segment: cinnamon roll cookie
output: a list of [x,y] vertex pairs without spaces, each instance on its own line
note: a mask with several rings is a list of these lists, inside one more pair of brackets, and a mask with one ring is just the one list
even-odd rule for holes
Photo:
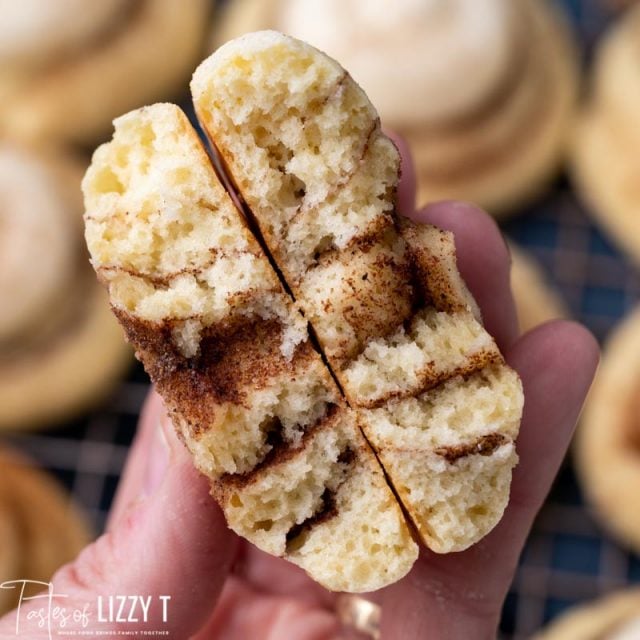
[[[3,530],[11,532],[12,542],[6,551],[11,553],[11,564],[2,566],[2,558],[5,546],[0,551],[0,583],[18,580],[48,581],[59,567],[72,560],[92,540],[92,534],[84,515],[71,501],[69,496],[50,475],[8,450],[0,450],[0,472],[2,479],[0,487],[0,537]],[[0,616],[18,604],[18,589],[2,588],[0,592]]]
[[29,0],[18,2],[1,0],[2,19],[0,26],[0,134],[32,140],[56,140],[89,144],[107,132],[112,118],[123,111],[179,91],[202,47],[210,2],[206,0],[106,0],[89,3],[79,0]]
[[640,146],[640,81],[637,70],[640,60],[640,5],[636,5],[623,14],[605,36],[597,51],[590,97],[576,127],[573,148],[573,175],[577,188],[590,206],[590,210],[615,243],[635,261],[640,261],[640,220],[637,214],[640,203],[640,158],[637,151]]
[[[16,529],[11,512],[4,503],[3,494],[4,490],[0,486],[0,585],[6,581],[17,578],[19,564],[18,560],[22,551],[19,533]],[[14,599],[12,590],[0,588],[0,616],[12,608]]]
[[225,511],[230,526],[263,549],[294,561],[327,587],[349,591],[370,590],[399,579],[411,566],[417,552],[371,445],[424,543],[438,552],[464,549],[495,526],[507,503],[522,405],[521,384],[479,322],[479,310],[457,272],[452,234],[395,218],[394,201],[399,169],[398,151],[381,132],[378,116],[363,92],[337,63],[306,44],[274,32],[260,32],[231,42],[197,68],[192,84],[196,111],[213,147],[227,187],[247,205],[242,216],[221,187],[196,136],[178,108],[160,104],[118,119],[113,141],[97,150],[84,182],[88,244],[98,276],[108,285],[113,307],[173,415],[174,422]]
[[545,630],[535,636],[533,640],[636,640],[640,635],[640,588],[631,588],[607,595],[594,602],[588,603],[571,609],[556,620]]
[[604,350],[601,365],[587,399],[575,440],[575,455],[578,474],[587,499],[594,508],[595,514],[606,529],[635,551],[640,553],[640,500],[637,489],[640,482],[640,405],[638,391],[640,384],[640,309],[636,309],[614,330]]
[[86,407],[108,391],[130,361],[130,350],[122,345],[122,332],[111,316],[106,296],[93,280],[81,241],[82,204],[79,186],[83,167],[70,158],[4,143],[0,147],[0,225],[0,295],[5,302],[0,308],[0,429],[17,429],[59,421]]
[[406,137],[415,156],[419,203],[452,198],[476,202],[497,215],[514,210],[524,201],[537,194],[554,174],[566,149],[567,132],[573,120],[578,81],[576,46],[564,20],[546,0],[469,0],[413,2],[409,0],[394,3],[392,12],[384,2],[359,0],[330,0],[322,3],[309,0],[242,0],[232,3],[213,33],[216,46],[242,33],[263,28],[274,28],[307,41],[342,61],[378,107],[384,123]]
[[550,320],[569,317],[569,312],[565,302],[557,289],[550,284],[541,266],[531,254],[521,247],[510,241],[509,246],[511,257],[511,285],[517,312],[520,331],[524,333]]

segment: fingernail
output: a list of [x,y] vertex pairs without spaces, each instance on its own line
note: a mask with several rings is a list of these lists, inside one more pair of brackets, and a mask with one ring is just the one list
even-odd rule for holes
[[149,451],[143,486],[145,495],[150,495],[154,493],[160,484],[164,476],[168,466],[169,456],[169,448],[164,431],[159,421],[158,421]]

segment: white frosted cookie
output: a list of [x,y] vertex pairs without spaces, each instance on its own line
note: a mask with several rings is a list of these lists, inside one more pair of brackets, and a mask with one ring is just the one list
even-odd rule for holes
[[282,30],[320,48],[349,68],[350,75],[361,85],[388,124],[419,127],[426,122],[451,121],[464,116],[495,91],[509,72],[513,50],[517,16],[513,3],[502,0],[451,0],[444,2],[437,0],[407,0],[396,2],[392,12],[384,0],[329,0],[319,3],[312,0],[289,0],[278,7]]
[[[433,0],[396,2],[391,13],[383,0],[329,0],[320,3],[313,0],[241,0],[230,5],[214,27],[212,44],[216,47],[244,33],[267,28],[273,28],[306,41],[326,52],[349,68],[351,76],[362,86],[385,120],[394,125],[420,125],[426,121],[446,121],[464,115],[495,90],[509,70],[514,35],[510,26],[517,20],[512,3],[490,0],[480,3],[469,0],[456,0],[446,3]],[[461,77],[466,79],[465,83],[458,82]]]
[[113,140],[97,150],[83,184],[86,204],[86,236],[94,267],[108,288],[113,308],[162,397],[199,470],[211,480],[212,492],[221,505],[231,528],[264,550],[294,562],[330,590],[369,591],[398,580],[410,570],[418,551],[381,469],[361,433],[358,414],[349,409],[309,338],[305,321],[284,290],[268,260],[216,176],[199,138],[178,106],[160,104],[118,118]]
[[637,640],[640,636],[640,589],[630,587],[630,589],[614,592],[599,599],[573,608],[555,620],[543,631],[535,635],[534,640]]
[[59,190],[56,177],[44,162],[40,161],[22,149],[4,144],[0,149],[0,190],[2,202],[2,216],[0,288],[4,300],[11,301],[0,308],[0,344],[29,331],[34,323],[41,323],[45,311],[63,292],[76,267],[75,246],[78,232],[77,211],[75,224],[70,217],[68,200],[55,194]]
[[376,104],[384,124],[401,133],[409,143],[415,158],[419,203],[452,198],[476,202],[497,216],[515,210],[522,202],[536,195],[556,172],[566,149],[567,131],[572,123],[578,86],[578,68],[575,44],[564,19],[544,0],[490,0],[480,3],[470,0],[455,0],[450,2],[403,0],[396,2],[392,13],[383,1],[335,0],[320,3],[312,0],[239,0],[229,6],[212,32],[214,47],[251,30],[276,29],[309,42],[341,62]]
[[223,6],[217,19],[212,28],[209,39],[209,49],[213,51],[227,42],[247,33],[268,29],[284,30],[278,23],[281,19],[281,11],[284,0],[236,0]]
[[122,332],[111,316],[105,294],[92,278],[81,242],[81,202],[79,189],[83,167],[74,160],[61,155],[41,152],[5,143],[0,146],[0,210],[0,297],[12,303],[0,305],[0,429],[17,429],[55,422],[85,408],[109,390],[131,360],[130,352],[122,343]]
[[[363,409],[364,431],[427,546],[441,552],[464,549],[486,534],[498,521],[507,502],[511,471],[517,459],[514,446],[523,404],[519,378],[507,368],[492,338],[483,330],[478,310],[457,271],[452,234],[396,219],[394,207],[400,160],[395,146],[381,133],[379,117],[364,93],[339,64],[308,45],[274,32],[262,32],[242,37],[223,46],[196,70],[192,83],[196,111],[258,227],[291,292],[307,318],[350,405]],[[491,421],[478,410],[477,419],[460,428],[456,412],[486,393],[487,406],[497,407]],[[429,406],[451,402],[451,411],[431,414]],[[484,370],[486,374],[476,387],[463,381]],[[411,428],[424,432],[423,439],[411,446]],[[427,497],[426,488],[441,484],[451,490],[433,490]],[[443,382],[456,389],[439,395]],[[484,483],[495,491],[477,490]]]
[[88,6],[85,0],[22,0],[18,2],[11,0],[0,0],[0,14],[3,18],[0,24],[0,61],[4,69],[8,65],[15,65],[19,67],[36,68],[46,63],[49,58],[71,53],[88,44],[94,38],[99,36],[104,29],[109,28],[118,20],[119,14],[125,10],[126,0],[100,0]]
[[149,101],[173,95],[180,90],[200,52],[210,7],[208,0],[138,0],[131,2],[116,0],[88,3],[77,0],[15,2],[2,0],[3,16],[9,16],[0,27],[0,34],[10,33],[0,46],[0,131],[3,135],[37,141],[48,140],[89,144],[106,133],[114,116]]
[[511,257],[511,285],[517,312],[520,332],[524,333],[537,326],[551,320],[570,317],[566,304],[560,294],[548,281],[541,267],[533,256],[524,249],[510,241],[509,246]]
[[572,158],[572,172],[577,189],[590,207],[591,212],[617,245],[637,263],[640,259],[640,223],[637,213],[640,202],[640,162],[637,151],[640,141],[640,81],[636,70],[640,62],[640,4],[630,9],[617,20],[603,39],[596,53],[591,96],[584,108],[575,131]]
[[640,500],[637,489],[640,478],[640,403],[638,399],[638,391],[640,387],[640,309],[635,309],[614,330],[605,346],[601,364],[587,399],[575,440],[574,449],[577,471],[588,502],[594,507],[595,514],[606,529],[622,542],[636,551],[640,551]]
[[495,94],[484,107],[480,105],[456,126],[426,126],[421,130],[407,131],[405,135],[412,143],[418,175],[418,203],[453,198],[476,202],[498,217],[517,211],[519,206],[539,193],[556,173],[567,150],[570,129],[573,124],[579,80],[579,73],[576,46],[566,21],[548,1],[522,0],[517,4],[519,16],[515,38],[518,45],[511,55],[512,75],[506,78],[501,93]]
[[[72,560],[93,538],[84,515],[71,501],[68,495],[49,474],[41,470],[9,451],[3,449],[0,453],[0,472],[2,479],[0,490],[0,515],[5,526],[13,527],[18,534],[18,543],[13,546],[12,565],[7,573],[0,574],[0,582],[12,580],[27,580],[48,581],[59,567]],[[17,605],[16,591],[0,590],[0,615]]]

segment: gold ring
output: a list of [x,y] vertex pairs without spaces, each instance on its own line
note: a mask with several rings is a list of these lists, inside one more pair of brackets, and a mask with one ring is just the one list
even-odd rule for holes
[[381,610],[380,606],[359,596],[348,594],[342,594],[337,598],[336,611],[339,619],[343,625],[354,629],[376,640],[380,640],[380,626]]

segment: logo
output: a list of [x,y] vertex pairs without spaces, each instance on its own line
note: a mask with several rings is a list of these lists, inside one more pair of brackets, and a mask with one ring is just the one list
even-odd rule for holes
[[[168,622],[170,595],[130,595],[117,594],[109,595],[97,595],[94,601],[85,603],[80,606],[74,600],[74,606],[69,605],[69,595],[55,592],[53,583],[30,580],[14,580],[1,583],[0,589],[17,590],[18,602],[16,613],[15,634],[25,636],[36,629],[47,633],[49,640],[59,637],[98,637],[105,638],[116,637],[169,636],[169,631],[160,629],[145,629],[131,630],[137,625],[147,625],[152,618],[164,625]],[[30,596],[35,590],[39,592]]]

